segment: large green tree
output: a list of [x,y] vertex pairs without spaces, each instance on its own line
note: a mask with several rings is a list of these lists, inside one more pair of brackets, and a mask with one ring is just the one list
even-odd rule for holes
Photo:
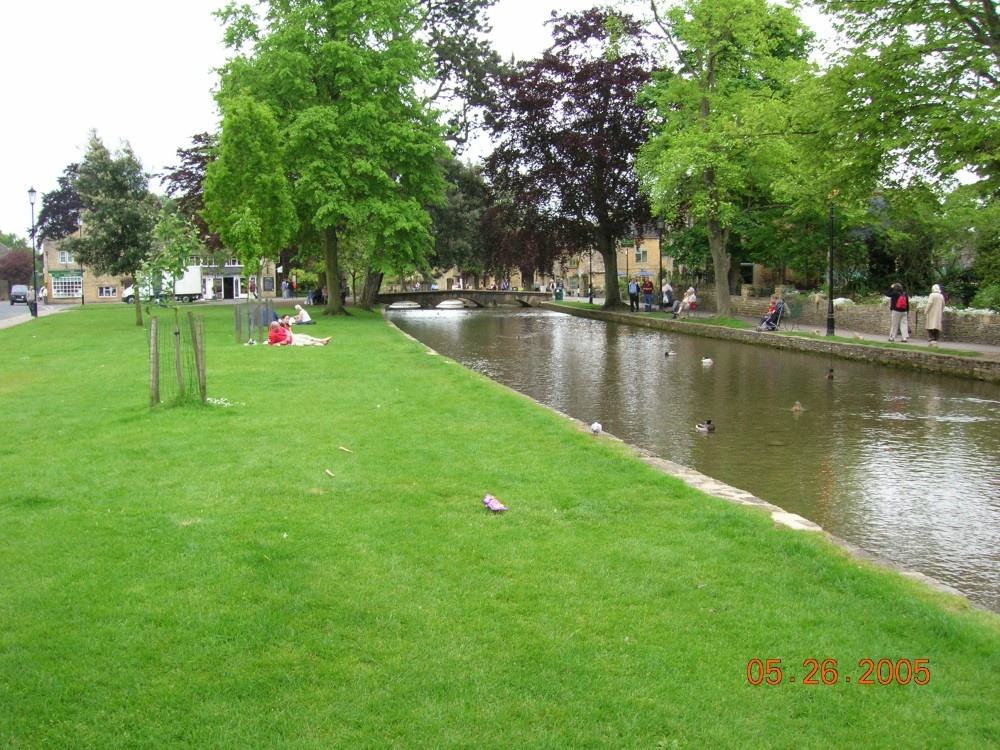
[[297,229],[296,216],[282,162],[278,124],[267,106],[245,95],[223,102],[224,115],[218,157],[208,165],[204,185],[204,216],[210,226],[250,273],[258,274],[265,259],[277,257],[293,238]]
[[[70,249],[81,263],[99,274],[135,277],[152,252],[155,228],[160,209],[160,201],[149,191],[149,176],[127,141],[113,154],[92,131],[83,161],[74,184],[84,209],[84,231],[81,236],[68,239]],[[136,296],[136,323],[142,325],[141,304]]]
[[501,205],[487,215],[495,246],[512,250],[500,264],[525,269],[550,269],[555,259],[595,250],[602,256],[608,280],[605,307],[620,305],[617,278],[617,241],[633,234],[632,225],[649,223],[649,212],[634,166],[636,152],[649,133],[643,111],[635,99],[649,78],[651,63],[643,42],[641,24],[627,16],[614,17],[607,11],[595,9],[554,19],[553,45],[541,58],[521,64],[503,77],[487,118],[496,146],[486,162],[485,172]]
[[480,167],[465,163],[455,158],[447,158],[445,165],[448,185],[445,202],[431,209],[435,242],[434,252],[428,257],[429,267],[442,272],[454,267],[473,273],[481,273],[486,267],[486,250],[482,228],[483,214],[489,200],[487,187]]
[[792,8],[761,0],[684,0],[661,10],[653,3],[655,22],[662,36],[665,71],[648,90],[654,134],[640,152],[638,163],[655,212],[675,220],[682,214],[705,227],[713,262],[719,313],[729,314],[730,276],[738,270],[732,263],[729,240],[735,221],[758,202],[769,203],[769,187],[788,167],[792,151],[788,136],[793,120],[792,92],[797,82],[811,73],[806,58],[812,36]]
[[[227,41],[239,53],[224,66],[219,94],[220,103],[243,94],[268,106],[279,124],[286,170],[306,243],[317,242],[322,246],[326,276],[332,288],[341,277],[338,255],[340,243],[353,232],[373,237],[372,267],[378,273],[420,263],[433,244],[427,207],[443,197],[444,182],[438,159],[447,152],[436,117],[419,91],[434,78],[429,48],[417,39],[422,17],[419,5],[409,0],[376,0],[361,4],[324,0],[272,0],[263,5],[263,16],[257,16],[247,7],[230,6],[222,13],[227,25]],[[339,295],[329,294],[325,313],[343,312]]]
[[995,0],[817,0],[816,5],[836,18],[850,42],[838,65],[831,72],[827,104],[835,114],[836,127],[829,137],[850,140],[854,153],[862,152],[866,170],[889,174],[907,170],[948,177],[964,167],[979,176],[991,192],[1000,189],[1000,132],[998,86],[1000,79],[1000,14]]

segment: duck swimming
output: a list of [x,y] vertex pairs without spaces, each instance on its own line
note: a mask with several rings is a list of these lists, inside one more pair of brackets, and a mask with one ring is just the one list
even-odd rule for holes
[[794,405],[791,408],[792,412],[797,413],[801,413],[805,409],[799,401],[795,401]]
[[834,378],[834,372],[833,368],[830,368],[827,373],[826,375],[826,379],[829,380],[833,380]]
[[709,433],[714,432],[716,428],[711,419],[706,419],[704,423],[700,423],[696,425],[696,430],[702,432]]
[[713,364],[713,360],[709,357],[703,357],[701,361],[703,365],[709,366]]
[[676,352],[674,351],[668,350],[665,352],[665,356],[667,356],[667,357],[676,355]]

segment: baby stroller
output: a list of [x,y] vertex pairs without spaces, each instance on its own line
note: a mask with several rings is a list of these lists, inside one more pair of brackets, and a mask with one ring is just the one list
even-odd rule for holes
[[765,315],[760,324],[756,327],[755,331],[774,331],[778,329],[780,325],[781,319],[785,312],[785,304],[783,299],[779,299],[776,304],[774,310]]

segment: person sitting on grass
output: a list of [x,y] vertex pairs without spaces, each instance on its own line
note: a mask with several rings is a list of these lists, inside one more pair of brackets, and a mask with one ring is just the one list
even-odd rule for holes
[[272,321],[269,326],[268,344],[275,346],[324,346],[328,344],[330,337],[320,339],[304,334],[293,334],[290,329],[282,326],[280,322],[276,321]]
[[297,312],[295,316],[290,319],[290,324],[295,325],[313,325],[315,324],[308,312],[305,311],[301,305],[296,304],[295,308]]

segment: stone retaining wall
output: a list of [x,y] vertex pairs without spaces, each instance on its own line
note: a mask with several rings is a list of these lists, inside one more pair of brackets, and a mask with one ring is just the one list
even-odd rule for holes
[[[1000,382],[1000,360],[965,357],[928,350],[870,346],[755,331],[751,329],[734,329],[679,320],[620,312],[584,309],[546,302],[541,307],[577,316],[677,332],[710,338],[731,340],[782,349],[806,352],[891,366],[901,367],[993,382]],[[822,324],[825,330],[825,307]]]
[[[943,316],[941,340],[966,342],[975,344],[1000,345],[1000,315],[989,314],[975,315],[962,315],[946,311]],[[835,308],[835,327],[870,334],[878,337],[887,336],[889,327],[889,310],[886,302],[878,305],[844,305]],[[825,298],[816,299],[803,295],[786,297],[786,303],[792,305],[797,301],[802,303],[801,315],[797,322],[799,326],[808,329],[818,329],[825,333],[827,316],[827,302]],[[731,296],[732,311],[734,315],[755,318],[763,318],[769,303],[769,298]],[[923,310],[910,310],[909,323],[912,338],[926,340]],[[700,304],[703,309],[716,310],[714,289],[699,293]]]

